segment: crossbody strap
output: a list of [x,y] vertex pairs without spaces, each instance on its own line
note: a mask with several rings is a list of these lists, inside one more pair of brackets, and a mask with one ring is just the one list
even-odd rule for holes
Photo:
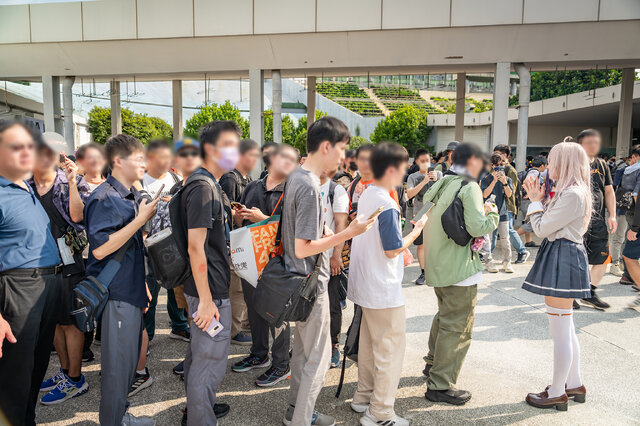
[[127,250],[131,244],[135,234],[116,252],[114,257],[110,259],[96,278],[107,289],[118,272],[120,268],[125,254]]

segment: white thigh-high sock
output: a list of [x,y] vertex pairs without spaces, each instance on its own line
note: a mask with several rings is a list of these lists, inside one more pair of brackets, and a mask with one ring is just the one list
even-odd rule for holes
[[579,343],[575,329],[574,319],[572,314],[571,319],[571,338],[572,348],[573,354],[571,367],[567,379],[567,389],[573,389],[582,386],[582,382],[580,372],[580,348]]
[[558,309],[547,305],[547,311],[549,322],[550,331],[554,344],[554,356],[553,381],[548,391],[549,398],[553,398],[565,394],[565,387],[573,359],[573,353],[571,332],[572,318],[572,309]]

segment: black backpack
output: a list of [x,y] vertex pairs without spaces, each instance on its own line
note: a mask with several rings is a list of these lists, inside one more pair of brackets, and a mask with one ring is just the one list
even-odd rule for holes
[[[469,182],[463,176],[460,187],[456,192],[450,205],[446,208],[441,217],[441,223],[445,234],[457,244],[461,246],[466,246],[472,240],[472,236],[467,232],[464,217],[464,206],[462,201],[459,197],[460,190]],[[449,182],[441,185],[436,196],[439,200],[440,196],[448,186],[455,179],[451,178]]]
[[172,289],[184,283],[191,275],[191,268],[188,254],[186,228],[183,222],[181,196],[186,187],[197,181],[204,181],[208,183],[214,193],[214,199],[219,198],[220,194],[216,195],[215,184],[211,178],[202,173],[196,173],[190,176],[175,193],[169,203],[169,213],[171,226],[146,239],[145,244],[147,248],[148,260],[154,276],[163,288]]

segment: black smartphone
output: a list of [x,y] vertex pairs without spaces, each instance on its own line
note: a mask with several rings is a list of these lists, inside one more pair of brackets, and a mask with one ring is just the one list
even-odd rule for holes
[[165,187],[165,184],[163,184],[158,191],[153,199],[153,201],[162,197],[163,191]]
[[427,171],[430,172],[431,172],[435,171],[435,167],[431,166],[433,167],[428,167]]
[[425,202],[422,208],[416,213],[411,221],[412,224],[416,224],[414,223],[419,220],[422,216],[426,214],[432,209],[435,204],[431,202]]

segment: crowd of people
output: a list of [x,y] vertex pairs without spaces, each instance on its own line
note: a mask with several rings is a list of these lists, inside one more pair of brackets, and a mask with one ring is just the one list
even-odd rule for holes
[[[527,169],[517,173],[509,145],[497,145],[490,156],[473,143],[450,142],[441,154],[419,148],[409,165],[410,154],[398,143],[365,144],[349,151],[350,131],[342,121],[327,115],[308,128],[306,155],[289,145],[246,140],[234,121],[213,121],[203,126],[198,139],[154,140],[145,145],[132,136],[122,134],[109,138],[105,145],[85,144],[71,156],[61,135],[50,132],[36,134],[20,122],[0,122],[0,413],[11,425],[35,425],[35,404],[57,405],[90,391],[81,364],[93,360],[92,344],[100,344],[101,364],[99,421],[104,425],[153,425],[154,419],[130,415],[128,399],[154,383],[145,361],[156,330],[155,316],[162,280],[150,266],[145,241],[179,225],[184,234],[189,273],[180,286],[167,289],[167,311],[172,325],[169,337],[187,342],[184,360],[172,368],[184,380],[187,403],[183,411],[182,425],[214,425],[233,408],[215,397],[226,374],[230,343],[248,347],[248,355],[231,366],[232,375],[257,370],[255,385],[267,388],[290,378],[288,405],[282,408],[284,425],[333,426],[335,419],[314,409],[328,369],[341,366],[342,311],[348,299],[362,311],[358,332],[358,382],[349,407],[361,415],[361,425],[401,426],[410,424],[393,410],[405,351],[405,302],[402,289],[405,267],[414,261],[409,248],[415,244],[420,273],[414,284],[433,286],[438,305],[430,330],[424,373],[427,378],[426,399],[462,406],[472,398],[471,392],[454,387],[472,339],[477,290],[484,273],[514,273],[513,265],[527,262],[536,235],[543,240],[522,289],[544,296],[554,348],[553,381],[544,391],[525,396],[531,406],[567,410],[569,397],[584,403],[586,391],[580,375],[580,351],[572,313],[582,305],[602,310],[610,307],[596,292],[607,269],[640,291],[640,214],[636,200],[640,186],[640,147],[634,147],[628,159],[600,158],[601,135],[591,128],[554,146],[550,151],[527,159]],[[229,255],[230,232],[278,216],[285,270],[307,277],[317,270],[312,309],[303,321],[273,323],[262,315],[254,297],[257,287],[240,276]],[[74,290],[78,284],[112,267],[114,259],[118,262],[95,328],[81,332],[73,318],[76,313]],[[61,367],[50,377],[45,377],[53,351]],[[261,158],[265,164],[259,179],[252,179]],[[170,206],[178,199],[177,223]],[[629,307],[640,308],[640,295]]]

